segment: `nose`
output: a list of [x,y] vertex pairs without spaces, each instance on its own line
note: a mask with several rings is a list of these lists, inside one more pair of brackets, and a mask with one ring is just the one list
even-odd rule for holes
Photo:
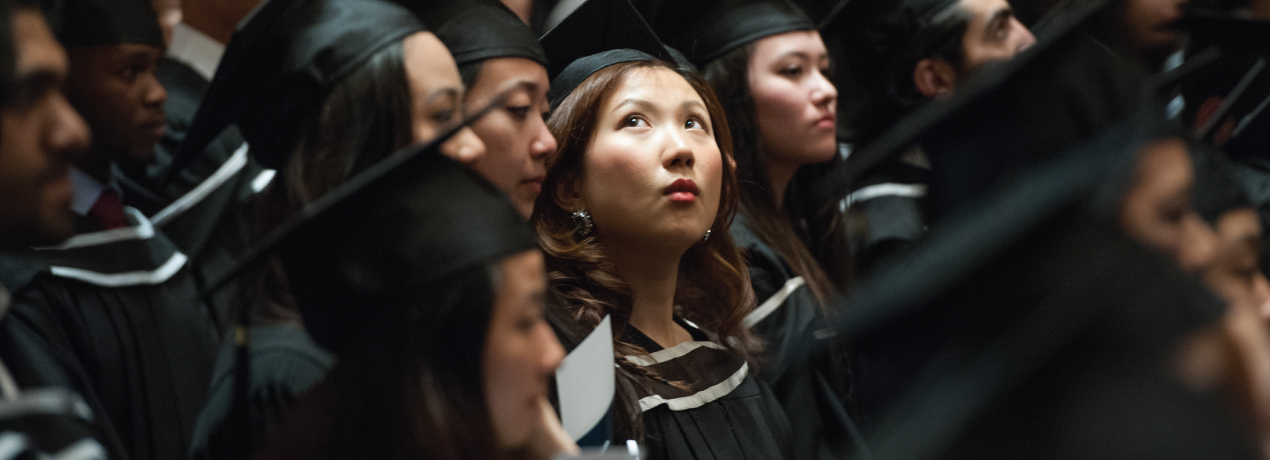
[[454,160],[460,163],[467,164],[471,164],[485,155],[485,145],[469,127],[465,127],[441,145],[440,149],[441,153]]
[[541,365],[544,374],[549,374],[554,372],[560,365],[565,355],[564,349],[559,342],[554,332],[545,323],[539,325],[539,342],[542,346],[541,359]]
[[680,129],[670,130],[667,136],[668,144],[664,161],[664,167],[669,170],[682,169],[686,169],[690,170],[695,164],[695,156],[692,148],[685,138],[685,133]]
[[45,140],[47,151],[64,161],[74,162],[81,158],[88,149],[91,141],[91,133],[86,123],[80,115],[60,93],[52,104],[51,111],[49,115],[47,136]]
[[836,87],[823,73],[816,71],[811,95],[813,103],[819,107],[825,107],[834,108],[838,94]]
[[1257,308],[1263,319],[1270,319],[1270,282],[1264,274],[1259,273],[1254,276],[1252,299],[1254,304]]
[[534,138],[530,146],[530,157],[535,160],[540,160],[550,153],[555,152],[558,147],[558,143],[548,128],[545,122],[539,122],[538,133]]
[[1011,17],[1011,28],[1013,29],[1013,33],[1019,37],[1015,52],[1021,52],[1035,45],[1036,39],[1033,33],[1017,19]]
[[1194,272],[1204,269],[1212,264],[1217,252],[1217,238],[1213,230],[1195,213],[1191,212],[1184,218],[1183,227],[1183,241],[1177,255],[1177,262],[1185,271]]
[[143,96],[143,102],[148,106],[152,107],[157,106],[162,110],[162,106],[166,101],[168,96],[166,90],[162,85],[157,78],[157,74],[151,72],[147,74],[146,85]]

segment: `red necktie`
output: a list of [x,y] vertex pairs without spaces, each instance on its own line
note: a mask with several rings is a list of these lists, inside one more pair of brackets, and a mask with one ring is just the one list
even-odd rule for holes
[[112,189],[108,188],[101,193],[98,199],[90,209],[88,215],[97,219],[104,229],[110,229],[121,228],[130,226],[129,222],[124,214],[123,207],[119,194]]

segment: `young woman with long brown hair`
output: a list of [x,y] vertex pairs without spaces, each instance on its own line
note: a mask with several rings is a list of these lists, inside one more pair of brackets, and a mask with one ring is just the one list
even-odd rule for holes
[[[845,456],[852,421],[843,416],[850,391],[849,365],[841,340],[829,332],[825,318],[833,314],[832,300],[846,289],[852,269],[840,215],[819,216],[822,204],[806,202],[804,189],[842,160],[838,154],[837,129],[837,90],[829,78],[830,64],[827,49],[816,27],[800,8],[786,0],[700,1],[668,9],[663,5],[653,19],[653,26],[696,65],[716,92],[727,115],[740,182],[738,215],[729,232],[744,250],[757,305],[745,320],[765,342],[763,379],[768,382],[790,416],[801,458]],[[814,338],[836,349],[807,367],[797,351],[797,342]]]
[[[554,113],[547,124],[561,145],[548,162],[549,169],[532,219],[547,257],[550,286],[561,307],[586,327],[596,327],[606,315],[611,317],[619,369],[617,434],[643,438],[651,458],[792,458],[788,420],[765,385],[753,378],[749,357],[756,343],[742,321],[754,304],[742,254],[727,231],[737,207],[738,182],[732,164],[730,137],[722,108],[707,84],[697,74],[677,69],[649,54],[622,48],[584,57],[585,50],[552,82]],[[588,11],[581,8],[551,32],[569,29]],[[554,50],[545,37],[549,56]]]

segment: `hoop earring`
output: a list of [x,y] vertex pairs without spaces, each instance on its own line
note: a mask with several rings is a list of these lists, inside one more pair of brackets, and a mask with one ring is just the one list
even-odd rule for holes
[[583,209],[572,212],[571,216],[575,225],[575,236],[579,239],[584,239],[590,236],[593,232],[593,224],[591,216],[586,210]]

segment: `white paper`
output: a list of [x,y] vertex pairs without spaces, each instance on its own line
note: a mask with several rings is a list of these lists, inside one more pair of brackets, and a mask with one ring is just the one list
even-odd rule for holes
[[567,433],[576,441],[584,436],[602,420],[608,411],[615,395],[615,365],[611,321],[607,315],[602,321],[563,361],[556,374],[562,424]]

